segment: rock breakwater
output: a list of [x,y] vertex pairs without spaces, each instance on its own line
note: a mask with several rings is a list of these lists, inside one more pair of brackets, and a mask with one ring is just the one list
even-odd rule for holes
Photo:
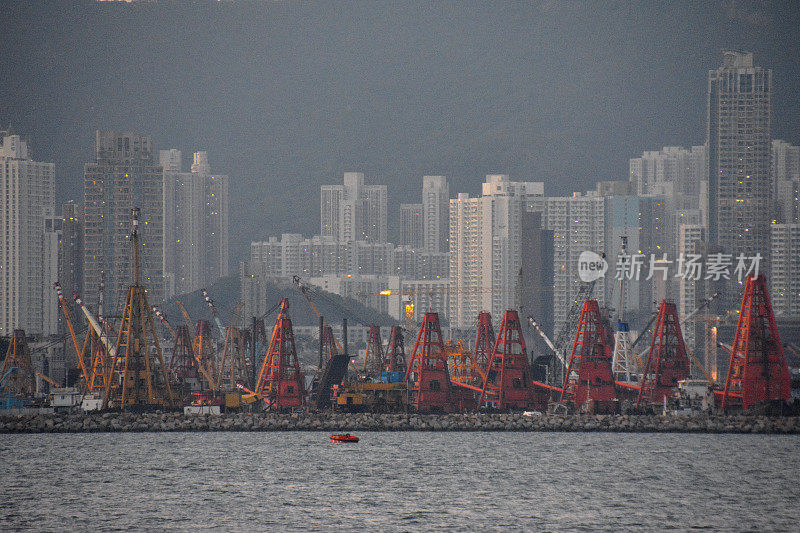
[[475,413],[432,415],[410,414],[330,413],[230,413],[219,415],[186,415],[178,413],[108,413],[48,414],[13,416],[0,416],[0,433],[146,432],[253,431],[543,431],[580,432],[656,432],[800,434],[800,417],[732,416],[709,416],[691,417],[632,415],[551,415],[529,416],[518,413],[497,414]]

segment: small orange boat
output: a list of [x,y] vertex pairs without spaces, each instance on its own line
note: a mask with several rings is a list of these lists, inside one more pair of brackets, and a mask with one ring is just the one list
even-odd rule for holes
[[359,437],[351,435],[349,434],[335,434],[330,436],[330,442],[335,443],[355,443],[359,442]]

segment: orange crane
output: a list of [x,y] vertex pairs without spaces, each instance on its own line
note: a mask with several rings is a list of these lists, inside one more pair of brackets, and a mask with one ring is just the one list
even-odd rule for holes
[[[72,319],[68,303],[64,297],[62,289],[58,281],[54,283],[54,287],[57,293],[59,304],[65,317],[66,322],[68,327],[78,361],[79,368],[87,385],[90,383],[90,375],[83,357],[83,352],[80,347],[75,333]],[[87,336],[90,334],[87,330]]]
[[[227,384],[232,387],[240,380],[246,380],[248,368],[246,353],[246,339],[239,328],[231,325],[226,330],[225,340],[222,352],[222,356],[220,365],[218,369],[217,384],[222,385],[228,377],[230,378]],[[238,316],[243,306],[243,302],[239,302],[233,316]]]
[[51,385],[56,388],[61,388],[61,385],[56,382],[52,379],[45,375],[37,371],[36,370],[35,374],[45,381]]
[[81,357],[85,359],[87,354],[92,368],[87,385],[88,391],[95,391],[95,389],[105,390],[111,375],[110,362],[116,357],[117,347],[110,342],[102,327],[77,294],[73,292],[73,298],[80,307],[88,321],[90,325],[90,329],[87,333]]
[[216,391],[216,382],[213,375],[213,369],[210,362],[203,357],[204,339],[198,339],[196,344],[196,339],[191,336],[191,325],[194,323],[181,301],[177,301],[177,303],[182,312],[189,327],[190,337],[194,345],[194,355],[198,368],[207,381],[212,391]]

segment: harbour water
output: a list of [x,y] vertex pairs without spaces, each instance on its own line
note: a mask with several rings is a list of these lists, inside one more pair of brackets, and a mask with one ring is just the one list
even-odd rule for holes
[[4,488],[0,504],[0,530],[217,530],[222,531],[311,530],[573,530],[596,531],[687,529],[797,531],[799,520],[800,437],[785,435],[562,433],[361,432],[359,444],[331,444],[323,432],[0,434],[0,479]]

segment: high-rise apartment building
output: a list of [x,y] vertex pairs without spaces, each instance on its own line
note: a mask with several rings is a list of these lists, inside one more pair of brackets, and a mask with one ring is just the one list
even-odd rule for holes
[[794,146],[782,140],[772,140],[772,166],[773,192],[776,203],[776,222],[789,224],[800,223],[800,146]]
[[159,159],[164,171],[164,271],[167,296],[191,292],[211,284],[221,277],[228,275],[228,176],[211,173],[206,152],[195,152],[190,172],[182,172],[182,156],[180,151],[172,149],[159,151]]
[[[622,313],[627,321],[635,322],[637,318],[642,318],[646,321],[654,309],[652,293],[653,282],[652,277],[648,280],[651,260],[661,260],[666,255],[668,262],[675,259],[659,246],[665,230],[661,226],[665,218],[662,211],[663,204],[654,198],[639,196],[605,196],[604,217],[604,249],[610,270],[606,273],[605,298],[608,303],[615,308],[619,317],[620,288],[618,271],[624,271],[626,277],[622,290]],[[663,272],[654,272],[653,277],[660,281],[665,289],[668,288],[671,277],[667,272],[666,280]],[[627,242],[626,250],[624,259],[631,268],[619,264],[623,236]],[[639,256],[635,261],[630,260],[633,255]]]
[[511,182],[507,175],[488,175],[483,186],[483,196],[471,199],[467,193],[460,193],[456,199],[450,200],[450,293],[448,318],[452,327],[470,328],[480,311],[489,311],[497,318],[507,309],[518,308],[523,249],[526,244],[522,230],[527,198],[543,192],[542,183],[522,182]]
[[[570,308],[575,301],[581,282],[578,273],[578,260],[583,251],[590,251],[600,255],[606,253],[605,220],[605,198],[592,191],[585,194],[577,192],[568,197],[535,197],[527,199],[527,211],[541,213],[543,228],[553,232],[553,312],[554,330],[557,334],[564,326]],[[605,303],[605,287],[610,276],[613,280],[613,273],[608,272],[595,282],[593,294],[601,303]]]
[[[633,193],[643,196],[668,193],[680,200],[676,203],[697,201],[699,197],[701,184],[706,178],[706,151],[704,146],[694,146],[690,149],[672,146],[663,148],[659,151],[645,151],[640,158],[629,159],[630,179],[635,189]],[[679,208],[689,208],[698,206],[686,206],[678,205]]]
[[29,153],[27,144],[20,136],[5,132],[0,133],[0,336],[10,335],[14,329],[23,329],[29,334],[42,334],[44,330],[44,301],[45,291],[52,290],[44,287],[45,220],[55,215],[55,177],[54,164],[34,161]]
[[[682,224],[679,228],[679,238],[677,252],[682,259],[680,263],[670,265],[674,272],[673,279],[677,282],[678,308],[680,316],[684,317],[694,312],[699,306],[704,307],[690,319],[681,321],[681,328],[685,344],[702,364],[705,370],[716,379],[719,375],[718,370],[718,355],[716,333],[719,322],[719,317],[727,311],[726,305],[717,298],[712,304],[706,306],[706,301],[718,293],[723,294],[725,290],[725,278],[716,279],[712,276],[708,276],[708,271],[705,267],[706,258],[722,253],[721,247],[708,242],[708,228],[702,224]],[[698,378],[702,377],[697,368],[692,368],[692,375]],[[736,276],[731,269],[730,273],[735,280]]]
[[663,220],[660,229],[669,237],[663,239],[664,245],[657,250],[667,254],[670,261],[675,259],[679,224],[693,222],[698,219],[702,221],[706,220],[704,197],[707,193],[707,175],[708,167],[706,146],[694,146],[689,149],[674,146],[663,148],[659,151],[645,151],[641,157],[629,159],[630,179],[634,195],[656,198],[663,204]]
[[409,247],[419,250],[423,248],[424,242],[423,204],[400,204],[400,245]]
[[447,252],[449,235],[449,186],[445,176],[423,176],[422,200],[424,247],[426,251],[434,253]]
[[322,185],[321,190],[321,237],[329,236],[341,242],[363,241],[374,242],[387,242],[387,215],[388,191],[386,185],[364,185],[364,173],[345,172],[343,185]]
[[[771,156],[772,152],[771,117],[772,71],[754,65],[752,53],[724,51],[722,66],[708,73],[708,122],[707,137],[709,172],[708,213],[710,243],[719,245],[725,253],[750,257],[760,254],[766,258],[769,250],[772,207]],[[734,309],[741,296],[741,290],[732,287],[723,297]]]
[[84,231],[82,206],[71,203],[62,204],[61,228],[62,234],[60,256],[60,265],[59,280],[65,295],[70,295],[74,292],[83,296],[83,235]]
[[[679,229],[678,253],[685,258],[689,258],[700,251],[700,248],[707,239],[707,229],[701,224],[682,224]],[[697,307],[704,296],[702,287],[698,287],[697,281],[688,276],[680,276],[678,280],[679,293],[678,306],[681,316],[685,316]],[[681,324],[682,331],[686,344],[695,351],[696,328],[695,321],[688,321]]]
[[45,224],[43,241],[42,302],[42,334],[47,335],[55,335],[61,333],[59,321],[60,311],[57,294],[54,288],[55,283],[59,281],[59,277],[61,270],[61,256],[63,233],[63,217],[46,217],[43,224]]
[[203,248],[204,190],[202,179],[198,179],[196,174],[182,172],[182,154],[178,149],[159,151],[159,160],[163,170],[164,271],[166,296],[170,297],[176,294],[181,294],[201,288]]
[[204,273],[204,281],[207,286],[220,278],[229,275],[229,176],[212,173],[208,160],[207,152],[201,151],[193,154],[192,172],[203,178],[204,184],[204,202],[206,245],[206,253]]
[[96,131],[95,160],[85,165],[84,196],[84,281],[85,301],[92,305],[98,303],[101,272],[106,276],[106,312],[112,314],[122,311],[127,287],[132,283],[133,267],[130,238],[133,207],[140,207],[139,217],[141,282],[149,291],[149,300],[154,303],[164,300],[163,253],[163,170],[154,156],[155,152],[151,138],[144,135]]
[[772,224],[771,229],[771,264],[772,274],[770,278],[771,289],[770,293],[772,300],[773,309],[777,317],[797,320],[800,319],[800,224]]

